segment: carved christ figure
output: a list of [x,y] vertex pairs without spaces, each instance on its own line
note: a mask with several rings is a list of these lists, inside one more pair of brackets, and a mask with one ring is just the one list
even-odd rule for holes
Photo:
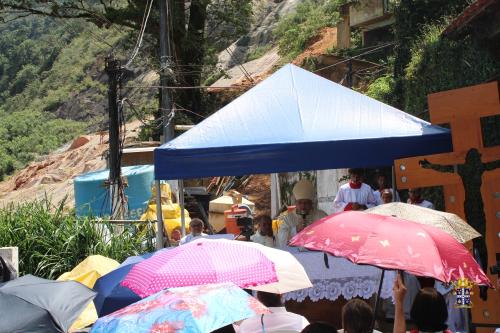
[[500,168],[500,160],[483,163],[481,159],[481,154],[476,148],[472,148],[467,152],[464,164],[452,165],[442,165],[430,163],[427,159],[419,161],[420,166],[427,169],[432,169],[441,172],[453,173],[457,172],[461,178],[464,188],[465,193],[464,210],[466,219],[469,224],[483,236],[473,240],[473,247],[480,260],[481,267],[487,272],[488,259],[485,236],[486,236],[486,220],[483,200],[481,192],[482,180],[482,176],[484,172]]

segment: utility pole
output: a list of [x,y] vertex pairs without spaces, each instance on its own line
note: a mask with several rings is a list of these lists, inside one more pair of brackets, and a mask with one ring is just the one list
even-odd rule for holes
[[109,177],[107,185],[109,186],[111,203],[111,219],[123,219],[123,203],[121,199],[121,192],[122,188],[121,173],[120,146],[119,142],[120,128],[119,118],[118,97],[118,87],[120,83],[122,74],[121,62],[111,57],[106,59],[105,69],[108,75],[108,97],[109,119],[109,155],[108,159],[109,167]]
[[[174,129],[172,104],[172,98],[170,92],[166,87],[173,81],[173,75],[170,67],[172,63],[170,36],[169,32],[170,6],[169,0],[160,0],[160,84],[159,95],[160,93],[159,113],[162,117],[163,121],[163,134],[162,143],[168,142],[174,138]],[[164,225],[161,206],[161,185],[159,180],[156,180],[157,198],[156,196],[157,226],[156,245],[157,249],[163,248],[164,240],[168,247],[170,245],[169,236],[164,233]],[[181,206],[182,213],[185,207]]]
[[172,72],[170,67],[172,64],[171,47],[169,30],[170,8],[169,0],[160,0],[160,78],[160,113],[163,117],[163,138],[162,143],[167,142],[174,138],[174,129],[172,107],[172,98],[169,90],[163,87],[168,86],[172,81]]

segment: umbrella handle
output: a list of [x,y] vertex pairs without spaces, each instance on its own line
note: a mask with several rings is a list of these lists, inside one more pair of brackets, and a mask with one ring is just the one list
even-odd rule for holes
[[382,270],[379,285],[375,303],[373,320],[372,327],[372,331],[375,325],[375,321],[377,316],[377,312],[380,304],[381,297],[380,297],[383,281],[385,273],[385,269],[383,267]]
[[328,256],[326,252],[324,252],[324,262],[327,269],[331,268],[329,267],[329,263]]
[[265,326],[264,327],[264,322],[263,317],[264,319],[264,314],[262,314],[261,317],[261,323],[262,329],[262,333],[266,333]]

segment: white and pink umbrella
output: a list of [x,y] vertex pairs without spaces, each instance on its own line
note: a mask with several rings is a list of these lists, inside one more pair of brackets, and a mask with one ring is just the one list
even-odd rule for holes
[[249,242],[225,240],[199,239],[173,249],[159,253],[140,263],[136,264],[121,283],[143,298],[167,288],[231,282],[242,288],[281,293],[311,287],[312,285],[302,265],[290,253]]

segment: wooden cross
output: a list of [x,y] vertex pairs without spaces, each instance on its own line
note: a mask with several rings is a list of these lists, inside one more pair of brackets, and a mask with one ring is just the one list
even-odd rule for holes
[[[453,152],[395,160],[397,188],[402,189],[443,185],[446,211],[454,213],[466,219],[466,215],[464,210],[465,192],[462,180],[457,172],[449,172],[450,166],[454,166],[463,165],[468,152],[475,148],[481,155],[481,161],[484,165],[488,165],[488,171],[482,172],[482,185],[480,189],[484,206],[484,213],[486,224],[486,241],[488,256],[487,268],[497,265],[496,253],[500,253],[500,169],[493,167],[494,161],[500,160],[500,146],[490,147],[484,147],[480,121],[481,117],[500,115],[500,100],[498,82],[494,82],[432,94],[428,96],[431,122],[435,124],[449,124],[452,132]],[[479,291],[474,294],[473,301],[474,306],[472,309],[473,323],[496,324],[500,325],[500,295],[498,290],[500,286],[497,275],[487,274],[493,284],[497,286],[497,290],[489,291],[487,301],[479,299]],[[418,163],[426,159],[433,165],[447,166],[448,173],[444,173],[431,169],[425,169]]]

